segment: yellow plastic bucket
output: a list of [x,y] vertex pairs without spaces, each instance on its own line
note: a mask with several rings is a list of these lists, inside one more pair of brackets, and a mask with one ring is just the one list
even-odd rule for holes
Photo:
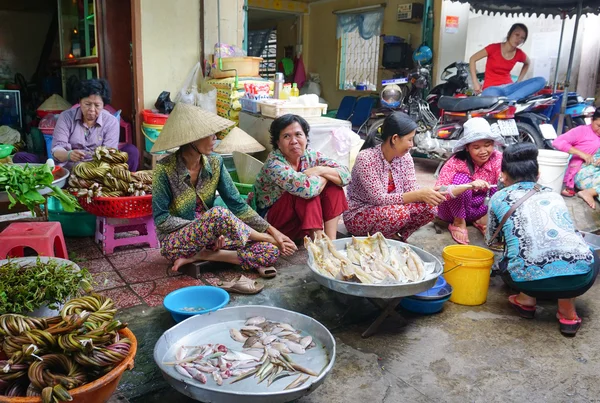
[[455,303],[463,305],[481,305],[486,301],[489,284],[492,265],[494,261],[494,256],[493,252],[480,247],[468,245],[452,245],[444,248],[442,255],[444,262],[444,277],[448,283],[452,286],[453,290],[450,300]]

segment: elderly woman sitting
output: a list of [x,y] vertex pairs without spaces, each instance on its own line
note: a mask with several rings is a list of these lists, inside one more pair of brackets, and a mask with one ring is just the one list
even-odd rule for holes
[[300,116],[288,114],[275,119],[270,126],[271,142],[273,148],[257,178],[255,185],[258,211],[271,224],[296,241],[306,235],[311,235],[324,229],[325,234],[332,239],[336,238],[338,221],[342,213],[348,207],[343,188],[349,181],[350,177],[348,168],[307,148],[309,128],[309,124]]
[[558,299],[558,310],[556,314],[562,334],[574,336],[581,325],[581,320],[576,313],[575,304],[575,297],[582,295],[592,286],[598,273],[598,262],[594,262],[594,255],[582,237],[576,232],[564,199],[550,189],[536,184],[539,174],[539,168],[537,160],[538,150],[533,144],[523,143],[509,146],[503,154],[502,169],[502,179],[506,187],[495,194],[490,201],[489,219],[486,238],[488,245],[503,237],[506,245],[505,255],[499,266],[503,270],[502,277],[507,285],[520,293],[508,297],[509,302],[524,318],[533,318],[536,311],[536,298],[551,299]]
[[[243,201],[219,155],[211,153],[216,141],[216,133],[235,124],[197,107],[179,103],[172,112],[153,148],[154,152],[180,147],[177,152],[159,161],[155,169],[153,187],[153,215],[161,245],[161,254],[173,262],[173,270],[177,270],[183,265],[201,260],[226,262],[239,265],[244,269],[256,269],[262,277],[274,277],[277,271],[272,267],[280,252],[287,256],[296,250],[295,244],[264,220]],[[217,190],[229,209],[213,207]]]
[[[405,240],[419,228],[433,220],[437,205],[445,200],[444,195],[432,188],[418,188],[413,159],[409,152],[413,145],[413,139],[416,133],[417,125],[407,114],[396,112],[386,118],[382,127],[382,144],[365,149],[359,153],[352,171],[352,179],[348,191],[350,209],[344,213],[344,223],[351,234],[359,236],[381,232],[385,237]],[[371,146],[366,143],[364,147]]]
[[[66,168],[70,170],[74,164],[83,161],[91,160],[94,150],[99,146],[118,149],[128,154],[128,163],[130,171],[136,171],[139,163],[139,151],[134,145],[130,144],[119,145],[119,120],[103,107],[110,103],[111,91],[107,81],[100,79],[83,80],[78,84],[77,91],[79,102],[79,107],[69,109],[60,114],[54,130],[51,149],[52,157]],[[46,160],[36,155],[24,152],[15,153],[13,161],[17,163],[42,163]]]
[[502,136],[493,133],[489,124],[485,119],[477,117],[469,120],[464,124],[464,135],[457,143],[454,149],[454,154],[446,162],[440,172],[436,186],[445,186],[447,193],[447,200],[438,206],[438,217],[449,224],[449,231],[456,242],[462,244],[468,244],[469,240],[466,226],[469,222],[485,235],[487,222],[487,206],[485,202],[497,189],[491,186],[497,184],[501,173],[502,154],[494,149],[495,144],[503,144]]

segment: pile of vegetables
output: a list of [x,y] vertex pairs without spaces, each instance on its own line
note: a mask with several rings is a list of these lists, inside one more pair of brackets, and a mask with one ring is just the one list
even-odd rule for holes
[[63,402],[72,400],[69,390],[93,381],[109,372],[128,356],[132,342],[117,332],[127,326],[114,318],[116,310],[111,299],[95,294],[69,300],[62,309],[59,316],[47,318],[32,318],[14,314],[7,314],[0,316],[0,335],[1,349],[7,356],[8,360],[0,360],[0,395],[9,396],[41,397],[43,403]]
[[17,314],[31,312],[45,305],[52,309],[57,309],[59,304],[63,303],[70,298],[77,296],[84,292],[91,292],[91,274],[85,269],[53,259],[43,263],[39,258],[34,262],[24,264],[18,260],[11,260],[0,266],[0,313],[8,312]]
[[66,212],[73,212],[81,209],[76,199],[52,184],[54,178],[50,166],[46,164],[37,166],[27,165],[22,165],[0,164],[0,191],[7,192],[10,203],[9,208],[11,208],[19,202],[24,205],[32,212],[41,204],[45,203],[46,199],[37,190],[47,187],[54,191],[51,195],[57,198]]
[[101,146],[96,148],[92,161],[79,163],[73,169],[69,181],[69,191],[79,197],[87,197],[89,203],[93,197],[143,196],[152,192],[152,171],[144,171],[130,172],[127,165],[128,155],[118,150]]

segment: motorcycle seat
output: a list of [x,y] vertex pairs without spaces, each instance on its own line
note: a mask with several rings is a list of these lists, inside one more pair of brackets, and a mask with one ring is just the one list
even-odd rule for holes
[[491,107],[498,102],[501,98],[488,96],[478,96],[462,98],[443,96],[438,100],[438,107],[446,111],[453,112],[465,112],[470,110],[474,110]]

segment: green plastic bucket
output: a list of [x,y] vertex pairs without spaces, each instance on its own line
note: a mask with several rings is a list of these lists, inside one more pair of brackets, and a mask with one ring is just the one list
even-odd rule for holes
[[96,216],[84,211],[76,212],[64,212],[61,204],[58,199],[49,196],[48,201],[48,221],[59,222],[61,225],[64,236],[69,237],[85,237],[94,236],[96,228]]
[[[145,138],[145,147],[147,152],[150,152],[156,140],[160,134],[162,130],[163,126],[161,125],[153,125],[145,123],[142,123],[142,127],[141,129],[143,134]],[[155,152],[155,154],[164,154],[165,151],[161,152]]]

